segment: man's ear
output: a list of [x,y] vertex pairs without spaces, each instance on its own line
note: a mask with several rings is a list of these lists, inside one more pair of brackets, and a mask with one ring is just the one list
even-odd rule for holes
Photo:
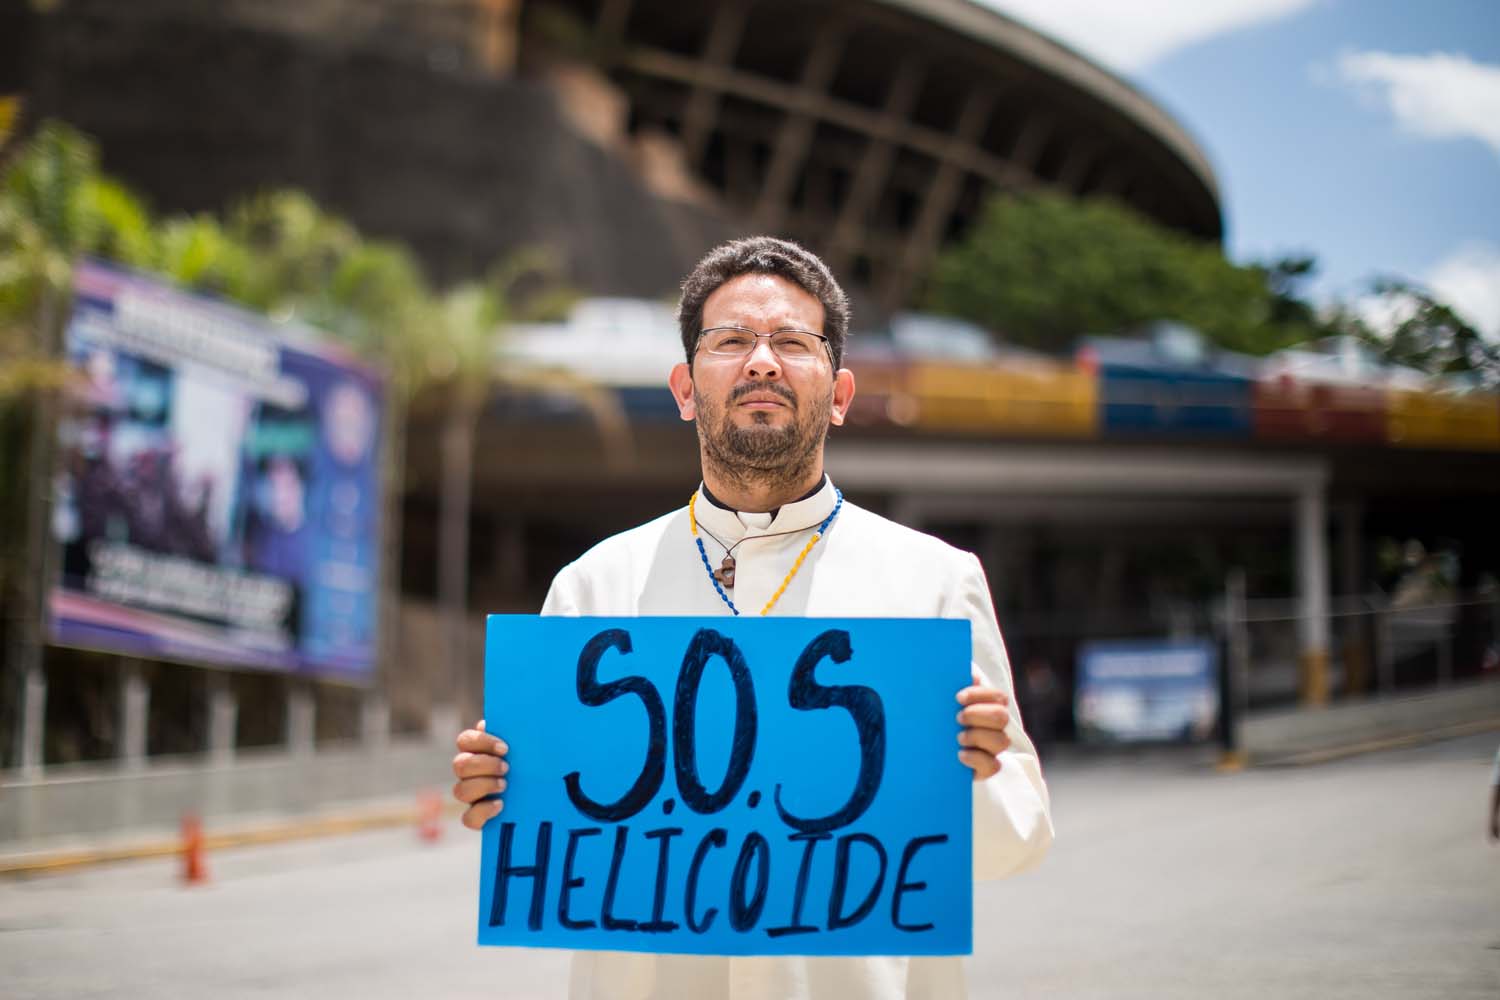
[[686,363],[679,363],[671,369],[668,381],[670,390],[678,406],[680,417],[683,421],[693,421],[697,415],[693,395],[693,384],[690,366]]
[[843,425],[848,410],[855,394],[855,379],[853,373],[848,369],[839,369],[835,376],[832,400],[830,410],[830,423],[835,426]]

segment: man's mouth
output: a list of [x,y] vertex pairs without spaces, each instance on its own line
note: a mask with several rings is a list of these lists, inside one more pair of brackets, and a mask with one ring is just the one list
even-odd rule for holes
[[743,387],[731,394],[731,404],[753,411],[770,411],[782,408],[792,408],[794,399],[789,391],[759,387]]

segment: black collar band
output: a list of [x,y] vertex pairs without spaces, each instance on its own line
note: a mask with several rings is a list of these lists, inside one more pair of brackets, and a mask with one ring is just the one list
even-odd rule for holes
[[[726,505],[712,494],[705,482],[701,487],[700,491],[703,498],[716,507],[734,513],[739,513]],[[814,487],[806,493],[792,501],[794,504],[811,498],[823,489],[827,481],[826,472]],[[777,507],[768,512],[773,521],[781,508]]]

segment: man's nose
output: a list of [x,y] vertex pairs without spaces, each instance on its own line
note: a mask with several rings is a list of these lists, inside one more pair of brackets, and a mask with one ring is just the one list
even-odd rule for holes
[[757,337],[754,346],[745,361],[745,372],[747,376],[755,378],[778,379],[782,373],[780,360],[771,348],[770,337]]

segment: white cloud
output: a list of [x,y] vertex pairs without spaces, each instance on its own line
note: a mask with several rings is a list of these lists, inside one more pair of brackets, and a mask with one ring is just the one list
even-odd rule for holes
[[1210,38],[1291,15],[1319,1],[1313,0],[1134,0],[1128,3],[1093,0],[983,0],[988,6],[1044,32],[1086,55],[1120,71],[1136,71],[1175,51]]
[[1500,248],[1492,244],[1475,242],[1465,245],[1442,260],[1423,277],[1438,300],[1449,305],[1477,329],[1492,338],[1500,339]]
[[1364,88],[1365,92],[1389,110],[1401,128],[1415,135],[1433,138],[1477,138],[1500,156],[1500,66],[1475,62],[1460,54],[1399,55],[1377,51],[1345,53],[1338,61],[1338,72],[1347,83]]

